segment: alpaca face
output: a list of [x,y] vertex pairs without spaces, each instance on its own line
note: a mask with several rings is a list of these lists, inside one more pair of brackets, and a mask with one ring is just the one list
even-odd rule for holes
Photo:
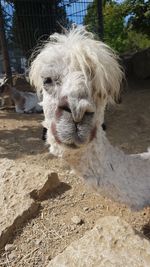
[[94,40],[94,36],[83,28],[78,27],[65,34],[55,34],[49,37],[51,38],[32,63],[30,73],[30,81],[38,90],[43,92],[43,108],[45,117],[44,126],[48,129],[47,134],[47,142],[53,147],[65,147],[68,149],[79,148],[90,143],[96,136],[97,131],[103,122],[105,106],[108,102],[112,102],[117,96],[120,88],[120,83],[122,79],[122,72],[117,61],[117,58],[113,51],[106,45],[99,41]]
[[[84,145],[92,141],[96,135],[97,128],[96,119],[96,106],[90,93],[89,87],[91,86],[91,81],[85,81],[82,71],[77,70],[73,69],[69,66],[63,66],[61,72],[56,73],[56,64],[54,69],[51,67],[49,70],[49,76],[45,77],[43,72],[43,108],[45,116],[45,120],[48,130],[47,134],[49,140],[52,136],[57,144],[65,146],[71,149],[75,148],[79,148]],[[63,75],[63,69],[65,69],[65,73]],[[58,70],[60,69],[58,66]]]

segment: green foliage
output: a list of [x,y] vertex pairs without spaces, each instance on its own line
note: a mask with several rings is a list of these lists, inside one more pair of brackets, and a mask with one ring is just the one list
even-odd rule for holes
[[137,50],[146,48],[150,47],[150,40],[147,35],[142,33],[138,33],[132,30],[131,30],[129,31],[128,32],[127,39],[125,40],[125,44],[124,51],[137,51]]
[[141,33],[141,32],[145,34],[150,37],[150,1],[140,0],[126,0],[123,2],[124,8],[125,11],[126,9],[126,13],[130,16],[128,22],[127,26],[131,29]]
[[127,37],[127,33],[125,29],[124,22],[123,10],[122,6],[116,3],[110,3],[112,4],[107,4],[105,5],[103,10],[104,20],[104,41],[108,44],[113,48],[119,52],[121,52],[124,50],[125,40]]
[[[103,5],[103,10],[104,32],[104,41],[108,44],[114,49],[121,53],[122,52],[140,49],[145,48],[150,46],[150,1],[145,2],[144,0],[124,0],[123,2],[119,3],[115,1],[111,0],[111,1],[104,0]],[[98,35],[98,27],[97,4],[97,0],[94,0],[92,4],[89,5],[87,14],[84,21],[85,24],[88,25],[88,29],[92,31]]]
[[[124,43],[127,36],[127,34],[125,30],[124,21],[124,11],[123,6],[112,1],[105,2],[103,6],[103,11],[104,31],[104,41],[117,51],[122,52],[124,48]],[[98,34],[98,28],[97,7],[97,0],[94,0],[93,4],[91,4],[88,8],[87,16],[85,18],[84,22],[88,27],[89,30],[97,34]]]

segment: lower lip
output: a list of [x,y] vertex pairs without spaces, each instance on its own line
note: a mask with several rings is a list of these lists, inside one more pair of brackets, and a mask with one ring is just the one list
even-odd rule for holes
[[[62,143],[58,137],[56,127],[56,125],[53,121],[51,125],[51,130],[56,142],[59,144],[63,144]],[[97,127],[95,126],[91,132],[90,138],[90,142],[96,137]],[[64,146],[65,145],[69,148],[74,148],[72,149],[79,148],[76,144],[72,143],[73,144],[65,144],[64,142]]]

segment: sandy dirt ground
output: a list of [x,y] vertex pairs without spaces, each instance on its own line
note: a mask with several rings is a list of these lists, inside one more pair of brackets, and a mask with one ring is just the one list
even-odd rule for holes
[[[23,115],[17,114],[12,110],[6,111],[0,111],[0,157],[13,159],[17,162],[24,161],[27,166],[32,163],[37,164],[37,168],[42,165],[47,169],[58,172],[59,177],[62,183],[49,197],[41,202],[41,209],[36,217],[26,223],[23,228],[17,229],[12,245],[11,250],[6,251],[2,251],[0,259],[0,266],[7,267],[32,267],[36,266],[41,267],[45,267],[51,259],[61,252],[73,241],[78,239],[84,235],[85,231],[90,230],[98,219],[103,216],[110,215],[116,215],[121,217],[128,222],[139,231],[143,233],[150,239],[150,207],[139,212],[133,212],[123,205],[113,202],[99,195],[91,190],[83,181],[73,174],[66,164],[59,160],[50,156],[48,152],[48,148],[41,139],[42,133],[41,121],[43,120],[43,115],[35,114],[30,115],[24,114]],[[127,153],[136,153],[146,151],[148,146],[150,146],[150,83],[146,82],[145,83],[138,81],[138,84],[130,82],[130,90],[126,90],[123,94],[122,99],[122,103],[114,108],[109,108],[106,115],[107,132],[109,140],[115,145],[120,147]],[[79,224],[75,224],[72,219],[76,214],[81,220]]]

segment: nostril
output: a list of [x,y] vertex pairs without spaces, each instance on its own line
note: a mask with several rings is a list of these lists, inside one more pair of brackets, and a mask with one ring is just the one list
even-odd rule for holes
[[88,116],[93,116],[94,114],[94,112],[85,112],[85,115]]
[[69,106],[68,100],[66,96],[63,96],[59,101],[59,106],[58,106],[61,111],[65,111],[69,113],[71,113],[71,110]]
[[59,108],[64,111],[69,112],[67,113],[71,113],[71,109],[67,106],[60,106]]

